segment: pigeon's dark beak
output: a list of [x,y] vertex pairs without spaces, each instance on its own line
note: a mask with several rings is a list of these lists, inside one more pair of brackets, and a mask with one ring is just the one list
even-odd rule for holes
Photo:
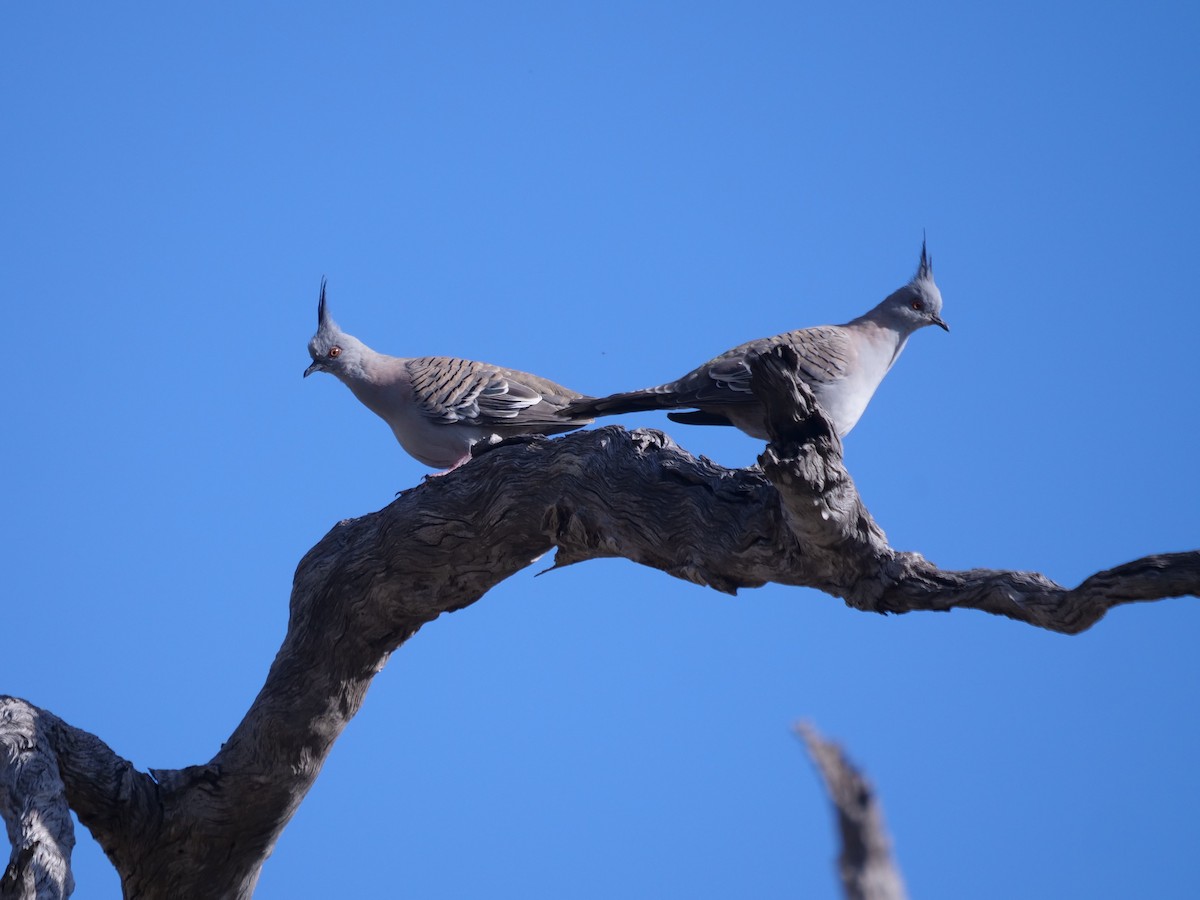
[[303,373],[303,377],[307,377],[314,372],[324,371],[324,368],[319,361],[315,361],[305,369]]
[[949,327],[940,317],[936,315],[932,317],[932,323],[938,326],[947,332],[950,331]]

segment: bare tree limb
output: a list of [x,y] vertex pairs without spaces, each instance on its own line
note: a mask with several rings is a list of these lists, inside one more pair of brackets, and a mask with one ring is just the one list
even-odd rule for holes
[[825,739],[808,723],[798,723],[794,731],[804,743],[821,777],[836,811],[841,841],[838,867],[845,897],[849,900],[906,900],[907,894],[900,871],[892,859],[891,845],[881,806],[869,781],[849,761],[839,746]]
[[69,861],[75,841],[69,806],[56,759],[44,734],[36,708],[12,698],[0,697],[0,811],[13,849],[9,864],[0,878],[0,899],[5,900],[55,900],[69,896],[74,887]]
[[[594,558],[618,556],[727,593],[772,582],[813,587],[844,599],[854,608],[884,613],[973,608],[1065,633],[1083,631],[1117,604],[1200,592],[1200,552],[1152,556],[1093,576],[1072,591],[1033,573],[982,570],[946,573],[916,554],[893,550],[861,501],[842,463],[840,445],[785,354],[770,354],[755,364],[755,388],[769,411],[774,438],[760,458],[761,469],[728,470],[692,456],[659,432],[603,428],[554,439],[504,441],[457,470],[404,492],[384,510],[337,524],[302,560],[295,571],[287,634],[257,698],[226,743],[209,763],[180,770],[137,771],[97,739],[35,708],[34,745],[56,759],[67,800],[115,863],[127,898],[249,898],[265,858],[318,775],[333,743],[361,705],[370,682],[392,653],[427,622],[477,601],[492,587],[557,546],[556,568]],[[31,796],[22,787],[13,808]]]

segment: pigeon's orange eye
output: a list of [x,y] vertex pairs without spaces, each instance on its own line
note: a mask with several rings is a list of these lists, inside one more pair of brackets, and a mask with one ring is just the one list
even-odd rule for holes
[[327,354],[329,358],[335,358],[339,356],[342,350],[339,346],[335,345],[330,348]]
[[910,307],[914,310],[919,311],[923,308],[923,303],[919,300],[913,300]]

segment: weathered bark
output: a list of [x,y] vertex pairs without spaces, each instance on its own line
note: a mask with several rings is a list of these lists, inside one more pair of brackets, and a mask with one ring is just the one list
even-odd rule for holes
[[1150,557],[1097,574],[1069,590],[1038,574],[984,570],[945,573],[916,553],[893,551],[864,507],[841,460],[840,443],[814,408],[811,393],[791,375],[794,361],[775,353],[760,364],[755,387],[773,413],[775,438],[760,458],[761,469],[727,470],[684,452],[662,433],[608,427],[557,438],[509,442],[490,449],[464,467],[404,492],[384,510],[336,525],[300,562],[294,576],[288,631],[263,687],[245,717],[212,761],[186,769],[139,772],[95,738],[16,700],[37,723],[35,743],[57,761],[66,800],[118,868],[127,898],[249,897],[266,856],[315,779],[334,741],[357,711],[372,679],[394,650],[429,620],[477,601],[489,589],[557,546],[556,567],[616,555],[728,593],[770,582],[815,587],[859,609],[885,613],[970,607],[1065,633],[1082,632],[1114,605],[1200,592],[1200,551]]
[[25,704],[0,697],[0,814],[5,820],[8,836],[13,849],[9,864],[0,878],[0,900],[21,897],[33,897],[44,900],[69,896],[74,887],[70,866],[70,855],[74,845],[74,833],[57,761],[42,727],[42,720]]
[[891,846],[881,806],[870,783],[849,761],[839,746],[826,740],[810,725],[798,724],[795,731],[804,742],[817,768],[835,809],[841,841],[838,866],[844,896],[849,900],[906,900],[907,894],[900,871],[892,859]]

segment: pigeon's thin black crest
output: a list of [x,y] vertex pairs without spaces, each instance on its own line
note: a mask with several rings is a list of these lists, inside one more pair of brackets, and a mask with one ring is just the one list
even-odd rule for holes
[[326,322],[326,290],[327,280],[324,275],[321,282],[318,309],[318,329]]
[[933,280],[932,258],[927,254],[925,237],[923,236],[921,255],[918,270],[915,277],[917,279]]

